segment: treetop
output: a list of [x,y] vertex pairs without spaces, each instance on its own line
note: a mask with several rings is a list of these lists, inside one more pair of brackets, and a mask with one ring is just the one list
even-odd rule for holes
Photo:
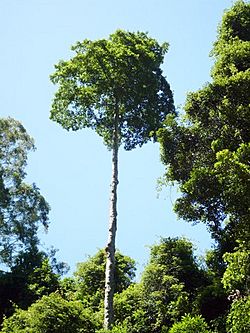
[[59,123],[67,130],[77,130],[87,127],[94,129],[104,139],[104,143],[110,148],[112,144],[115,114],[118,115],[119,144],[124,144],[125,149],[129,150],[148,141],[153,133],[160,127],[167,114],[174,111],[173,99],[170,87],[160,68],[168,48],[168,43],[159,44],[155,39],[151,38],[145,33],[139,32],[134,33],[122,30],[118,30],[107,38],[94,41],[86,39],[82,42],[78,42],[71,49],[76,53],[74,57],[67,61],[61,61],[55,66],[56,70],[51,79],[54,84],[58,84],[59,88],[55,95],[51,111],[51,119]]

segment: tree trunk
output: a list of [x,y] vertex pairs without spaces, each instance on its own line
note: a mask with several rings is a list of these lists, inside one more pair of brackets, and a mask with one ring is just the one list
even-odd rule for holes
[[117,197],[118,175],[118,152],[119,146],[118,129],[119,115],[118,110],[116,110],[115,119],[113,138],[112,161],[112,172],[111,185],[110,204],[109,221],[108,240],[106,248],[106,260],[105,283],[105,288],[104,311],[104,328],[110,329],[114,321],[113,300],[115,284],[114,278],[115,266],[115,241],[117,226]]

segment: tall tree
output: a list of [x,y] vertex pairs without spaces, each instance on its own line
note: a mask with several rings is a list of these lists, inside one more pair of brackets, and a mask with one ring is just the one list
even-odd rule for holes
[[114,266],[115,268],[115,240],[117,225],[117,196],[118,174],[118,149],[122,144],[126,150],[130,150],[145,143],[155,136],[156,131],[161,125],[167,114],[174,112],[173,97],[168,83],[163,75],[160,67],[168,47],[166,43],[160,45],[146,34],[140,32],[134,33],[118,30],[108,38],[95,41],[87,40],[78,43],[72,48],[76,53],[74,57],[68,61],[61,61],[56,67],[56,71],[51,78],[53,83],[59,85],[52,106],[51,119],[59,123],[67,130],[78,130],[86,127],[94,129],[103,139],[105,144],[112,152],[112,173],[110,203],[110,211],[108,241],[106,248],[106,266],[104,327],[109,328],[113,322]]
[[212,70],[212,81],[200,90],[194,93],[190,93],[187,98],[185,108],[186,113],[184,117],[177,120],[172,118],[167,120],[165,129],[159,130],[159,140],[161,144],[163,163],[167,166],[166,181],[175,181],[180,187],[182,195],[176,202],[175,209],[180,217],[192,222],[202,221],[206,223],[213,236],[225,249],[230,251],[234,248],[236,238],[249,238],[249,208],[250,202],[249,179],[250,171],[249,167],[250,153],[250,108],[249,88],[250,78],[249,64],[250,54],[250,4],[241,0],[235,3],[232,8],[225,13],[218,31],[218,37],[211,54],[215,57],[215,64]]

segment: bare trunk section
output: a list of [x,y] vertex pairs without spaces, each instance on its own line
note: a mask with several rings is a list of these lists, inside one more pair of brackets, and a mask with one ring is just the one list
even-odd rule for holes
[[118,132],[118,125],[119,117],[118,110],[116,110],[115,119],[115,123],[113,137],[112,162],[112,170],[110,202],[109,222],[108,239],[106,250],[106,260],[105,283],[105,288],[104,311],[104,328],[110,329],[114,321],[113,300],[115,284],[114,278],[115,264],[115,241],[117,226],[117,197],[118,175],[118,151],[119,147]]

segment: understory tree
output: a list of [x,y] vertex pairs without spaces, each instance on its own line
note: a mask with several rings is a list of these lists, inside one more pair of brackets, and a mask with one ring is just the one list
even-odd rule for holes
[[112,173],[110,203],[108,242],[106,248],[106,266],[104,316],[104,326],[109,329],[113,322],[113,304],[115,260],[115,239],[117,227],[117,196],[118,174],[118,150],[121,145],[127,150],[131,150],[137,146],[141,146],[155,136],[156,133],[168,113],[174,113],[173,97],[168,83],[163,75],[160,67],[168,47],[166,43],[160,45],[146,34],[139,32],[135,33],[118,30],[107,39],[92,41],[87,39],[78,43],[72,48],[76,55],[67,61],[60,61],[56,67],[56,71],[51,77],[53,83],[59,86],[54,98],[51,111],[51,119],[61,124],[63,128],[75,131],[86,127],[93,129],[103,138],[105,144],[112,152]]

